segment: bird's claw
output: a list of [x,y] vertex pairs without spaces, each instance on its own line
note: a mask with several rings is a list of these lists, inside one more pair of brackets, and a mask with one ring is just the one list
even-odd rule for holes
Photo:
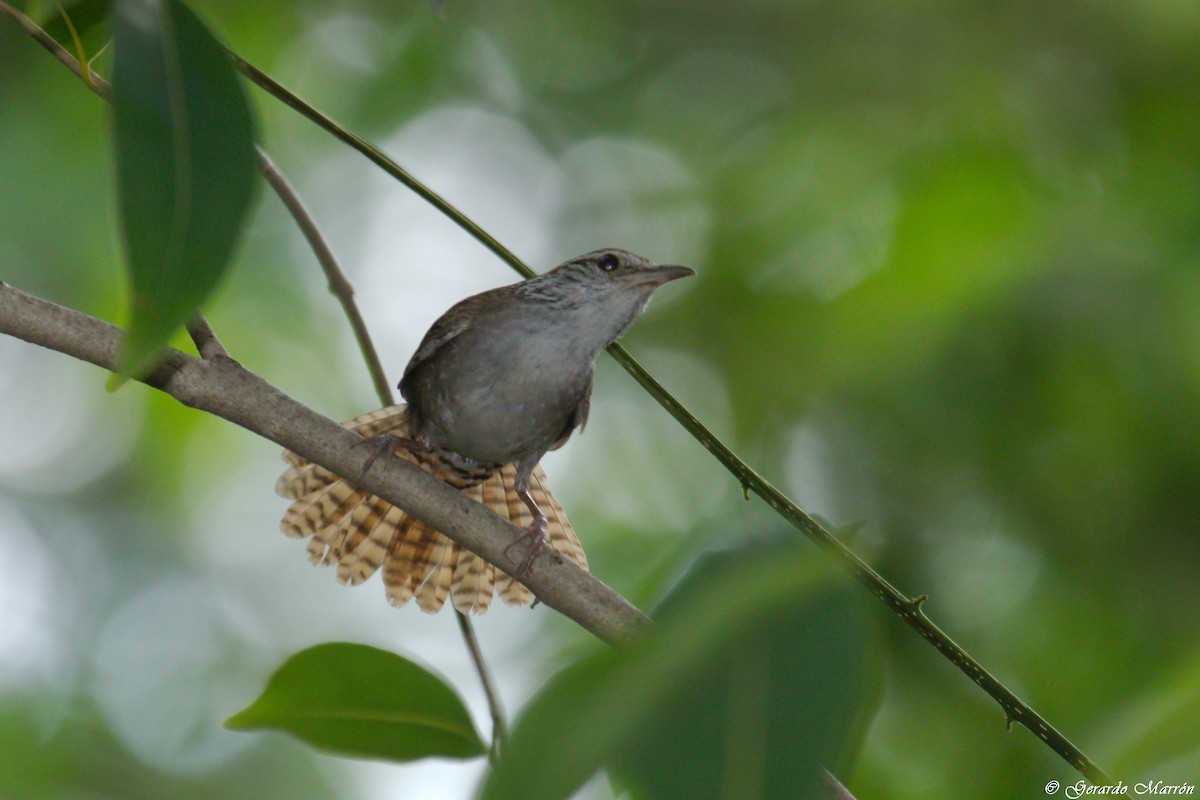
[[394,435],[389,433],[369,437],[365,437],[353,446],[358,447],[366,446],[372,448],[363,466],[359,476],[360,480],[365,477],[369,470],[380,457],[389,454],[394,454],[399,447],[414,452],[426,452],[429,448],[418,440]]
[[513,539],[505,548],[503,552],[506,556],[511,548],[525,541],[527,548],[517,568],[512,577],[519,580],[528,571],[536,557],[546,548],[548,543],[545,537],[548,526],[548,520],[543,516],[537,516],[524,532]]

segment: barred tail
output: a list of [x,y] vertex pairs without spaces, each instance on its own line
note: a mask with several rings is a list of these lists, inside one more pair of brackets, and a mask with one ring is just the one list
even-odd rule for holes
[[[528,587],[391,504],[358,489],[341,477],[286,450],[283,457],[290,466],[278,479],[275,493],[293,501],[281,520],[281,531],[293,538],[308,538],[307,555],[315,565],[336,566],[338,580],[349,585],[359,585],[382,567],[386,594],[391,605],[400,606],[415,598],[422,611],[437,613],[448,595],[459,612],[485,613],[495,592],[510,605],[526,606],[533,599]],[[438,475],[522,529],[532,523],[531,515],[515,491],[516,465],[506,465],[482,481],[469,485]],[[549,489],[540,465],[532,474],[530,492],[548,519],[547,537],[551,546],[586,570],[587,559],[564,510]],[[388,433],[403,437],[412,434],[406,405],[397,405],[360,416],[343,425],[367,437]],[[433,468],[413,457],[407,450],[398,449],[396,455],[432,472]]]

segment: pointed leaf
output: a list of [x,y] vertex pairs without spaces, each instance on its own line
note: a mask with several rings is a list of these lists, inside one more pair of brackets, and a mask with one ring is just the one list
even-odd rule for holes
[[569,796],[603,766],[638,797],[659,798],[804,798],[824,765],[834,769],[853,732],[862,702],[867,656],[861,623],[848,593],[832,591],[830,578],[813,570],[811,550],[793,545],[769,546],[759,543],[753,548],[704,558],[656,612],[657,627],[628,647],[596,653],[561,672],[527,705],[496,768],[486,777],[483,799],[559,800]]
[[309,648],[289,658],[271,677],[265,690],[251,705],[229,718],[224,725],[231,730],[277,729],[293,735],[316,748],[345,756],[405,762],[427,757],[466,758],[482,755],[486,749],[461,698],[438,676],[401,656],[368,646],[349,643],[329,643]]
[[673,684],[656,699],[651,715],[622,742],[609,769],[637,798],[761,798],[801,800],[819,795],[823,766],[836,771],[854,730],[862,698],[867,656],[857,595],[828,583],[813,585],[803,596],[758,609],[716,635],[703,630],[703,623],[685,619],[696,613],[699,595],[735,566],[712,560],[696,568],[691,579],[670,598],[670,607],[658,612],[665,625],[697,625],[694,635],[704,636],[706,648],[693,663],[683,664]]
[[150,367],[167,340],[191,318],[217,285],[228,264],[254,193],[255,159],[251,114],[239,80],[219,43],[179,0],[116,0],[112,22],[114,45],[113,96],[117,183],[123,235],[131,281],[131,316],[121,359],[122,373],[138,374]]

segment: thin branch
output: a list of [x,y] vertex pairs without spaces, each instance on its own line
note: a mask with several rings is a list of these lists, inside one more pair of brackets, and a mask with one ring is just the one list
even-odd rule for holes
[[111,88],[109,83],[93,73],[86,77],[77,59],[31,19],[19,10],[0,0],[0,12],[11,19],[83,81],[90,89],[105,99],[109,99]]
[[[185,406],[220,416],[338,474],[358,474],[362,466],[361,437],[305,406],[231,359],[206,361],[168,347],[160,364],[138,381],[169,394]],[[382,459],[358,482],[362,489],[400,507],[511,575],[519,565],[504,549],[522,530],[470,498],[402,459]],[[542,602],[566,615],[607,643],[625,640],[649,624],[649,619],[617,592],[555,551],[546,551],[522,579]],[[124,331],[116,326],[25,293],[0,282],[0,332],[51,349],[114,371]]]
[[266,152],[259,146],[258,151],[260,168],[268,183],[283,202],[307,240],[326,276],[330,292],[338,299],[348,319],[373,382],[376,392],[384,406],[392,406],[396,401],[362,316],[354,299],[353,287],[302,200]]
[[484,690],[492,722],[492,738],[488,756],[490,762],[494,762],[507,744],[508,731],[500,698],[476,635],[472,622],[466,614],[454,609],[459,628]]
[[198,313],[187,326],[187,330],[201,357],[206,360],[211,360],[215,358],[229,358],[228,353],[203,314]]
[[926,595],[910,598],[904,595],[818,522],[738,457],[698,419],[619,345],[613,345],[608,351],[677,421],[748,489],[767,502],[769,506],[833,557],[840,565],[868,588],[906,623],[916,631],[998,703],[1003,708],[1009,728],[1015,722],[1022,724],[1091,781],[1107,785],[1116,783],[1065,736],[1007,687],[937,626],[923,611]]

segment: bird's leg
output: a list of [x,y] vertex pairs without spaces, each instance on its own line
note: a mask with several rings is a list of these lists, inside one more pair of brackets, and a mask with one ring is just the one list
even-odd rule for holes
[[395,453],[398,448],[403,448],[413,453],[422,453],[430,451],[430,445],[421,437],[411,438],[398,436],[394,434],[388,433],[364,438],[354,446],[357,447],[371,447],[370,453],[360,473],[360,479],[365,476],[374,463],[382,456]]
[[516,537],[505,547],[504,552],[507,556],[509,550],[520,543],[525,543],[526,549],[524,554],[513,577],[519,579],[528,571],[534,560],[547,545],[546,534],[548,527],[548,520],[528,490],[528,481],[518,481],[517,490],[518,495],[530,510],[533,519],[529,527],[521,534]]

